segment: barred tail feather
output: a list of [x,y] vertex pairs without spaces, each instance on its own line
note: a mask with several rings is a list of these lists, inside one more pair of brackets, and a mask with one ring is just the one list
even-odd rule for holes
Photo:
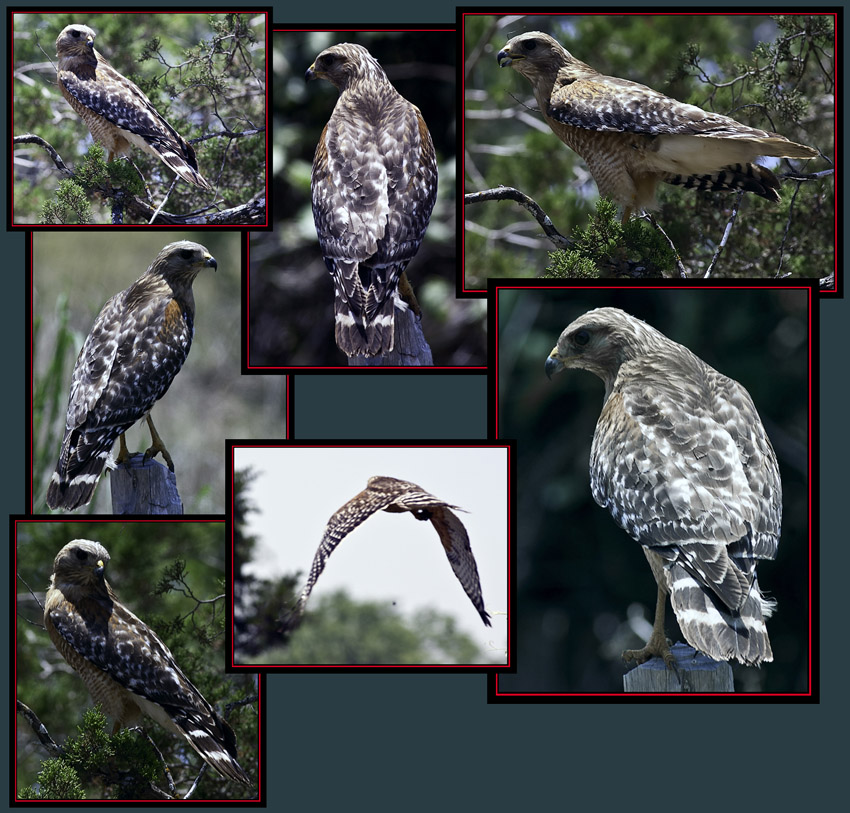
[[780,184],[776,176],[769,170],[757,164],[733,164],[715,173],[689,176],[679,175],[669,175],[664,178],[665,182],[701,191],[724,192],[743,190],[751,192],[774,202],[779,202],[781,199],[779,194]]
[[749,594],[738,611],[733,611],[701,586],[679,566],[671,568],[670,591],[671,602],[682,633],[689,644],[715,660],[728,660],[733,658],[744,664],[755,665],[774,660],[764,619],[770,616],[776,606],[775,602],[765,599],[760,592],[755,579]]
[[394,349],[394,301],[392,297],[386,300],[378,311],[370,318],[362,311],[356,312],[339,294],[338,289],[335,301],[335,336],[337,344],[348,356],[360,355],[369,357],[388,354]]
[[47,505],[52,509],[62,508],[68,510],[73,510],[89,503],[104,468],[107,464],[112,446],[117,435],[103,436],[102,432],[95,437],[92,445],[86,445],[86,436],[75,431],[66,437],[56,469],[49,484],[46,499]]
[[[214,721],[206,719],[193,719],[193,715],[174,720],[186,740],[201,757],[223,777],[245,784],[251,784],[249,777],[237,760],[237,753],[235,735],[227,722],[215,716]],[[209,726],[213,721],[216,726],[211,732]]]
[[213,192],[213,188],[200,173],[194,148],[180,136],[169,126],[171,137],[148,134],[144,137],[134,133],[135,139],[128,134],[128,139],[147,152],[157,157],[177,174],[182,179],[198,187]]

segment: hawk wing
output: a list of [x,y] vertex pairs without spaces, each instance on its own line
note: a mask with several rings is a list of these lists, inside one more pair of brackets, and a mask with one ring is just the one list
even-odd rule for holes
[[58,80],[64,97],[87,124],[94,138],[106,144],[108,151],[122,153],[129,149],[128,144],[133,144],[166,164],[182,179],[205,190],[213,189],[200,173],[194,149],[158,112],[140,88],[117,71],[94,47],[95,32],[87,26],[73,25],[65,28],[57,39],[57,54],[60,58]]
[[99,543],[87,540],[74,540],[64,547],[57,557],[45,604],[45,624],[54,644],[62,655],[80,675],[96,702],[121,725],[133,724],[143,712],[168,730],[182,737],[208,763],[226,777],[245,783],[251,782],[237,761],[236,740],[232,730],[180,669],[168,648],[150,628],[117,600],[102,575],[110,556]]
[[437,532],[454,572],[485,624],[490,625],[489,617],[484,608],[477,568],[471,549],[466,529],[451,509],[462,510],[441,500],[413,483],[389,477],[370,477],[366,489],[350,500],[330,518],[318,550],[315,555],[307,583],[299,597],[294,613],[284,625],[293,629],[299,622],[310,594],[330,555],[337,546],[351,531],[376,512],[382,509],[391,513],[411,512],[419,520],[430,520]]

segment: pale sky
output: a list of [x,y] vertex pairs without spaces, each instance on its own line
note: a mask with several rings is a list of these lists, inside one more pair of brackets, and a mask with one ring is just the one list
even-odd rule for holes
[[455,447],[419,447],[377,448],[367,446],[319,448],[235,448],[235,469],[251,468],[257,474],[249,490],[250,501],[258,510],[249,514],[248,532],[260,539],[256,559],[248,569],[267,578],[301,571],[300,590],[331,515],[364,488],[369,477],[379,475],[412,481],[439,498],[465,509],[470,513],[457,512],[466,527],[479,572],[485,605],[492,618],[493,629],[485,627],[453,572],[432,523],[416,520],[412,515],[377,512],[349,534],[334,551],[311,594],[310,602],[343,586],[354,599],[395,602],[397,610],[407,616],[416,609],[428,606],[455,617],[458,625],[485,650],[505,650],[507,641],[507,507],[508,453],[505,448]]

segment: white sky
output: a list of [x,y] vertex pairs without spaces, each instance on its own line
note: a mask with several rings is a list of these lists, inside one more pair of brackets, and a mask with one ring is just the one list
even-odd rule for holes
[[394,601],[402,615],[427,605],[456,618],[458,625],[486,650],[507,648],[507,507],[508,453],[505,448],[457,447],[424,447],[235,448],[236,469],[251,468],[256,475],[248,494],[257,511],[250,513],[248,531],[260,540],[256,558],[249,570],[269,578],[300,570],[302,585],[331,514],[364,488],[369,477],[379,475],[412,481],[439,498],[470,511],[459,515],[466,527],[479,572],[485,605],[492,618],[493,629],[486,628],[453,573],[432,523],[417,521],[412,515],[377,512],[348,535],[333,553],[311,594],[310,602],[343,586],[357,600]]

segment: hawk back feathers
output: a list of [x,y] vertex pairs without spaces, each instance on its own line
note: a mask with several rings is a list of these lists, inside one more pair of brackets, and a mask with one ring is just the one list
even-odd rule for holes
[[756,576],[757,560],[775,557],[781,525],[781,481],[775,454],[748,391],[651,327],[617,308],[601,308],[586,313],[566,328],[547,361],[547,374],[568,367],[588,369],[605,382],[604,404],[595,430],[590,457],[591,488],[596,503],[608,509],[617,523],[642,545],[660,587],[669,593],[679,625],[688,643],[715,659],[735,658],[744,663],[756,664],[773,659],[764,621],[775,606],[761,595]]
[[402,273],[421,245],[436,200],[437,168],[433,142],[419,110],[396,91],[375,59],[361,46],[343,42],[321,52],[307,72],[306,79],[326,78],[340,90],[340,97],[317,145],[312,172],[312,203],[314,220],[324,260],[334,283],[335,334],[338,346],[349,356],[377,356],[393,350],[395,311],[408,308],[398,291]]

